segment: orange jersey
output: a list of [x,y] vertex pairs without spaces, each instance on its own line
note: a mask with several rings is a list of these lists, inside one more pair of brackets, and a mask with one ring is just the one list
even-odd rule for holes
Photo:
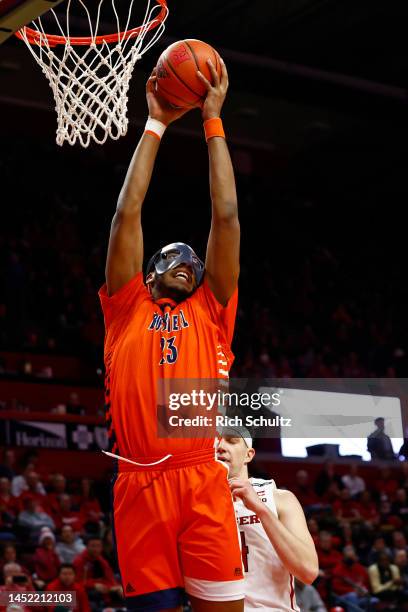
[[178,304],[166,299],[155,302],[143,281],[144,276],[140,273],[109,298],[105,284],[99,292],[105,323],[106,412],[108,429],[112,452],[128,458],[161,457],[167,454],[176,454],[213,448],[214,438],[179,439],[175,438],[159,438],[157,434],[157,384],[160,379],[215,379],[228,378],[228,372],[233,360],[231,346],[237,306],[237,289],[226,307],[220,306],[205,280],[192,296]]

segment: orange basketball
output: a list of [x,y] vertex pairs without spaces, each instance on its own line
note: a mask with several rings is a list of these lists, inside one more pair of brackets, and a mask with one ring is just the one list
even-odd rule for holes
[[197,106],[203,102],[207,91],[204,85],[197,76],[197,69],[212,83],[212,77],[206,60],[210,59],[219,75],[221,75],[221,64],[219,54],[209,45],[199,40],[191,39],[174,42],[162,53],[157,63],[157,92],[173,106],[183,108]]

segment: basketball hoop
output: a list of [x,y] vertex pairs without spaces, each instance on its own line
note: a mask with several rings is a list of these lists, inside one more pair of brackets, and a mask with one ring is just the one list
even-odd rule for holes
[[[54,15],[60,35],[46,34],[40,17],[33,24],[34,28],[24,27],[15,35],[24,41],[50,83],[55,98],[58,124],[56,139],[57,144],[61,145],[66,141],[73,146],[78,141],[84,147],[88,147],[92,138],[97,144],[102,144],[110,137],[115,140],[126,134],[128,126],[127,109],[129,84],[135,64],[142,56],[160,37],[164,31],[168,10],[166,0],[147,0],[147,6],[142,25],[129,30],[134,0],[130,0],[129,11],[125,27],[122,32],[115,0],[110,0],[117,27],[117,33],[105,35],[97,35],[100,23],[101,10],[104,0],[99,0],[95,25],[93,25],[90,13],[83,0],[76,0],[85,10],[91,35],[87,37],[71,37],[69,18],[72,0],[68,0],[66,11],[66,32],[62,27],[61,22],[54,10],[49,11]],[[152,37],[145,41],[146,35],[153,30]]]

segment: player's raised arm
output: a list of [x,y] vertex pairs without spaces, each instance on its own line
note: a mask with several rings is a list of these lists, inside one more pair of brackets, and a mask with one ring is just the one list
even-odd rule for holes
[[[112,220],[105,273],[108,295],[112,295],[142,270],[143,258],[143,238],[141,222],[141,210],[150,182],[161,137],[146,130],[141,138],[133,156],[122,188],[119,197],[115,214]],[[173,109],[155,93],[156,74],[154,69],[147,82],[146,89],[146,95],[149,112],[149,118],[161,122],[163,131],[165,127],[185,113],[187,109]]]
[[[207,281],[216,298],[222,305],[226,304],[236,288],[239,274],[239,254],[240,232],[235,181],[231,159],[225,139],[221,136],[213,136],[208,139],[210,186],[212,205],[212,218],[205,264]],[[199,77],[207,87],[207,94],[202,113],[204,121],[216,120],[207,124],[210,129],[220,129],[216,121],[220,116],[228,87],[228,74],[224,63],[221,59],[222,74],[220,78],[211,61],[207,61],[212,75],[212,84],[199,72]]]

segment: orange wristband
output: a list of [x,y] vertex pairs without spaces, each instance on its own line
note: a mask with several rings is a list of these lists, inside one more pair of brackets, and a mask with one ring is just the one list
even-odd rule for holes
[[205,121],[204,121],[203,125],[205,134],[205,138],[208,143],[209,138],[217,137],[221,137],[225,139],[225,135],[221,118],[215,117],[216,118],[211,118]]

